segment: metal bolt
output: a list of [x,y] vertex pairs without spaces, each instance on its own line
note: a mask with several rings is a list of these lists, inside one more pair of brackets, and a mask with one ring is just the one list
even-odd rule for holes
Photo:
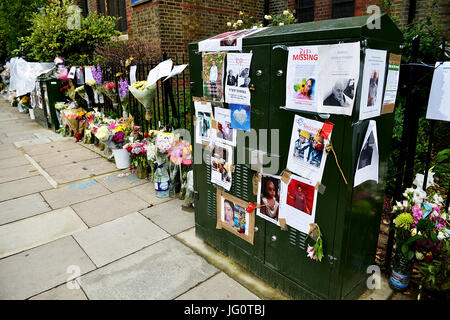
[[256,72],[256,76],[258,76],[258,77],[262,75],[262,70],[257,70]]
[[254,231],[255,232],[257,232],[259,230],[258,227],[255,226]]
[[280,77],[283,75],[283,71],[282,70],[278,70],[277,72],[277,76]]
[[277,238],[274,234],[271,238],[271,239],[274,243],[277,239]]

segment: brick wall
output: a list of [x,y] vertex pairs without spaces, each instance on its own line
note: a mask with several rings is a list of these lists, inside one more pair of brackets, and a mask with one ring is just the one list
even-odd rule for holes
[[[294,1],[288,0],[270,0],[269,3],[269,13],[272,14],[278,14],[282,13],[282,11],[288,9],[286,8],[290,8],[292,10],[296,9],[295,8],[295,0]],[[289,7],[289,2],[293,2],[294,4],[293,8]]]
[[135,39],[143,43],[143,44],[149,53],[159,54],[162,52],[161,47],[160,15],[159,6],[160,1],[153,1],[132,7],[131,5],[131,1],[127,1],[127,32],[130,40]]
[[332,0],[316,0],[315,2],[314,15],[314,21],[331,19],[332,13]]

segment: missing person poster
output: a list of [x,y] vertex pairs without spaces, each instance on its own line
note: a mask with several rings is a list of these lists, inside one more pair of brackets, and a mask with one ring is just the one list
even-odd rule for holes
[[435,68],[432,81],[429,98],[427,111],[426,116],[427,119],[447,121],[450,121],[450,108],[449,104],[450,98],[450,62],[436,62]]
[[381,114],[392,113],[394,110],[397,92],[398,88],[399,78],[401,59],[401,55],[391,54],[389,56],[388,72],[386,81],[386,85],[385,89],[382,109]]
[[363,143],[358,160],[354,181],[354,187],[355,187],[364,182],[370,180],[376,181],[378,184],[379,159],[377,139],[376,120],[370,120]]
[[233,150],[231,146],[223,144],[216,142],[215,147],[211,155],[211,182],[216,184],[222,187],[228,191],[230,190],[232,183],[232,176],[231,172],[233,163]]
[[319,56],[319,46],[297,46],[295,47],[289,47],[286,82],[286,108],[305,111],[316,112],[317,110],[317,96],[316,88],[318,77],[320,59]]
[[202,60],[203,68],[202,74],[203,84],[203,95],[207,98],[216,101],[223,102],[223,83],[224,69],[226,53],[217,52],[219,53],[215,53],[203,54]]
[[214,119],[216,122],[215,135],[216,133],[216,141],[234,146],[236,146],[236,129],[232,129],[231,124],[231,110],[229,109],[218,107],[214,107]]
[[324,123],[295,115],[292,131],[288,158],[287,167],[290,171],[310,180],[315,183],[320,182],[322,177],[327,155],[325,147],[331,137],[332,125],[330,122],[331,127],[328,131],[327,134],[321,133]]
[[370,49],[366,49],[362,82],[362,86],[360,104],[359,120],[363,120],[375,117],[380,115],[383,96],[384,81],[385,75],[387,51],[383,50]]
[[228,53],[227,58],[226,82],[225,91],[225,103],[236,104],[250,105],[250,92],[249,88],[250,84],[250,66],[252,57],[252,53]]
[[302,232],[307,234],[310,228],[309,224],[314,223],[315,218],[317,195],[317,190],[315,189],[315,185],[312,181],[296,175],[291,175],[287,183],[281,182],[280,211],[280,218],[286,219],[286,224]]
[[257,204],[261,206],[257,210],[256,214],[266,220],[276,224],[280,225],[278,220],[279,214],[280,205],[281,185],[281,177],[267,174],[262,174],[258,186]]
[[320,102],[319,100],[317,111],[321,113],[351,115],[353,108],[356,88],[358,84],[360,65],[360,42],[346,43],[322,46],[319,49],[320,67],[318,83],[320,84]]
[[195,129],[196,143],[202,144],[204,142],[209,143],[211,140],[213,132],[212,125],[212,118],[213,116],[211,102],[194,101],[195,113],[196,118],[195,125]]

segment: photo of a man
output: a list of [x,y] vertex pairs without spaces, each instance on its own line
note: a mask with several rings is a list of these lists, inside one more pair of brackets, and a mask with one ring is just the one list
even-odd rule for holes
[[210,94],[212,99],[215,100],[217,97],[217,86],[218,70],[214,59],[212,62],[212,67],[211,65],[209,76]]
[[238,79],[238,75],[234,76],[232,68],[231,70],[230,68],[228,72],[226,84],[230,86],[237,86],[238,82],[237,77]]
[[332,89],[332,93],[323,101],[323,105],[326,106],[333,106],[350,107],[350,103],[349,98],[345,96],[344,91],[347,87],[347,80],[342,79],[337,81],[336,81]]
[[374,137],[373,132],[371,132],[361,152],[358,165],[358,170],[366,167],[371,165],[372,161],[372,156],[374,149],[375,140]]

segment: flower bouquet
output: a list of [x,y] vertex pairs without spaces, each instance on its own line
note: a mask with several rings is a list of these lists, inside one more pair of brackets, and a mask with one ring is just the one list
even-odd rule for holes
[[116,86],[112,81],[101,86],[101,90],[100,92],[105,95],[110,99],[112,103],[114,108],[117,109],[118,104],[118,100],[117,95]]
[[433,274],[433,270],[439,270],[446,274],[450,272],[448,263],[449,257],[450,234],[448,216],[448,208],[443,208],[443,199],[439,194],[433,180],[433,173],[429,172],[427,182],[426,191],[422,189],[424,176],[418,173],[413,183],[417,188],[407,188],[403,194],[406,199],[401,202],[397,201],[393,209],[395,216],[393,223],[396,238],[395,243],[397,250],[390,281],[391,287],[396,290],[401,291],[406,290],[409,284],[409,279],[414,261],[419,261],[423,284],[432,286],[439,282],[439,288],[450,288],[450,283],[446,277],[438,279],[438,274]]
[[143,81],[139,81],[135,82],[132,86],[129,86],[129,90],[133,95],[144,107],[146,111],[146,115],[145,116],[146,120],[150,120],[151,119],[151,115],[150,111],[153,101],[157,89],[156,84],[150,85],[152,86],[147,86],[147,82],[145,80]]
[[83,134],[85,119],[84,121],[84,116],[87,112],[81,108],[77,108],[75,104],[70,104],[68,108],[63,110],[61,113],[61,121],[64,126],[68,126],[69,128],[74,134],[77,140],[77,142],[81,140],[82,132]]
[[[187,141],[183,140],[181,141],[176,141],[169,150],[168,154],[170,161],[173,165],[178,167],[179,175],[180,173],[180,178],[181,188],[179,196],[182,201],[185,196],[186,192],[187,180],[187,174],[189,170],[192,163],[191,156],[192,158],[192,145]],[[171,176],[171,181],[175,182],[173,178]],[[171,172],[174,170],[170,170],[172,175],[175,174]],[[173,192],[176,190],[172,190]]]
[[129,96],[129,91],[128,84],[127,80],[120,80],[119,82],[119,86],[118,90],[119,96],[123,110],[123,117],[126,118],[128,117]]
[[172,178],[168,172],[167,168],[168,166],[170,170],[170,162],[167,166],[166,164],[167,155],[173,143],[173,133],[159,132],[157,133],[155,143],[156,151],[155,156],[157,167],[154,176],[155,189],[157,197],[162,197],[160,198],[168,197],[170,189],[171,183],[176,172],[174,174],[172,171]]
[[130,156],[130,172],[136,172],[137,177],[140,179],[146,179],[148,175],[148,167],[147,154],[146,156],[147,151],[146,147],[147,143],[145,142],[136,142],[132,143],[127,143],[124,147],[128,152]]

